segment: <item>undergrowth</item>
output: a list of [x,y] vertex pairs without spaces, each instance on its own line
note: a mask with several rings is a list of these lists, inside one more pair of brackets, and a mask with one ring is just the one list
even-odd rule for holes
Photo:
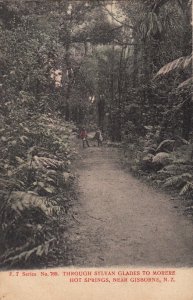
[[65,222],[65,216],[67,213],[72,199],[75,195],[74,186],[75,178],[71,170],[71,163],[76,155],[75,149],[72,149],[69,138],[72,137],[76,128],[72,123],[68,123],[48,114],[25,117],[17,112],[17,115],[6,117],[1,116],[3,121],[0,125],[1,138],[0,151],[0,209],[1,235],[0,264],[1,268],[16,268],[45,267],[50,259],[56,260],[59,242],[61,237],[60,229],[61,217]]
[[149,133],[148,133],[144,139],[141,138],[135,143],[122,144],[123,154],[122,160],[124,163],[134,175],[148,182],[155,187],[173,194],[186,201],[186,208],[193,216],[193,162],[191,158],[192,156],[192,147],[191,143],[179,137],[171,139],[164,140],[158,143],[153,135],[151,139]]

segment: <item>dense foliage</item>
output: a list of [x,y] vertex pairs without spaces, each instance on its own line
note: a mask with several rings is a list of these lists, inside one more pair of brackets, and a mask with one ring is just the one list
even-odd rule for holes
[[[66,120],[72,120],[80,124],[88,122],[94,118],[104,130],[108,130],[112,139],[121,140],[125,138],[125,133],[132,129],[137,132],[142,132],[144,126],[160,126],[160,140],[166,135],[181,134],[185,139],[189,139],[192,128],[191,114],[192,110],[192,104],[190,96],[191,76],[191,1],[146,1],[139,0],[110,2],[102,1],[42,1],[22,1],[16,2],[12,0],[1,3],[1,29],[0,36],[2,48],[0,57],[1,69],[1,80],[2,110],[6,112],[18,106],[33,110],[38,107],[39,112],[58,110]],[[180,125],[176,128],[176,119]]]
[[1,139],[0,151],[1,157],[0,163],[1,227],[4,246],[1,250],[1,264],[6,265],[29,265],[33,259],[48,253],[49,248],[54,249],[54,242],[57,238],[52,229],[57,227],[61,209],[66,208],[68,204],[61,203],[61,198],[69,200],[69,192],[72,187],[73,177],[70,171],[70,162],[73,151],[69,144],[69,138],[75,128],[73,124],[78,126],[101,127],[106,136],[114,142],[122,142],[126,158],[132,166],[134,172],[146,174],[154,179],[158,185],[177,187],[181,195],[193,196],[193,178],[191,141],[193,125],[192,79],[191,73],[192,53],[191,0],[161,0],[99,1],[41,0],[32,1],[24,0],[0,0],[0,92],[1,102],[0,113],[1,121],[0,125]]
[[[1,266],[20,266],[18,267],[40,266],[45,264],[45,258],[48,254],[53,256],[56,251],[59,251],[58,244],[60,237],[60,224],[59,220],[66,214],[70,205],[70,201],[74,198],[73,194],[74,176],[71,172],[71,162],[76,152],[70,146],[69,139],[73,134],[75,128],[72,124],[64,122],[53,116],[44,114],[37,114],[28,120],[25,117],[17,119],[3,117],[3,124],[1,123],[2,143],[0,148],[1,156],[0,168],[1,170],[0,183],[1,211],[0,215],[1,221]],[[55,255],[51,260],[55,261]]]

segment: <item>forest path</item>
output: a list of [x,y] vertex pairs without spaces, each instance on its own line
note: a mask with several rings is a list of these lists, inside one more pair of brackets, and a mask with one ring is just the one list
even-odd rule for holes
[[169,196],[159,193],[141,182],[122,169],[120,165],[118,151],[117,149],[107,148],[90,147],[82,150],[79,170],[80,200],[75,205],[74,211],[75,221],[70,230],[70,250],[73,265],[83,267],[98,267],[122,265],[129,266],[133,265],[138,266],[193,266],[193,223],[184,216],[181,209],[176,208],[180,203],[175,200],[171,200]]

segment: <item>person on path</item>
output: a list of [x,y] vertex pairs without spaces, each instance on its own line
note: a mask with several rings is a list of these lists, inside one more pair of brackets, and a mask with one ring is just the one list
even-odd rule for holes
[[82,140],[83,144],[83,148],[85,148],[86,144],[88,148],[89,146],[88,139],[88,135],[86,130],[85,127],[83,127],[80,133],[80,137]]
[[98,143],[98,147],[103,145],[102,144],[103,139],[102,134],[100,129],[97,129],[97,130],[95,134],[95,139],[96,139]]

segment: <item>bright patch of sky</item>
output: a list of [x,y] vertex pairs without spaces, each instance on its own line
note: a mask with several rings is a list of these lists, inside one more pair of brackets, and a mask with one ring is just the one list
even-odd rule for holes
[[108,4],[106,5],[106,9],[108,13],[109,11],[108,16],[109,20],[111,20],[111,22],[117,25],[120,25],[120,23],[124,22],[126,18],[126,16],[125,16],[123,11],[120,7],[118,3],[119,2],[114,2],[110,4]]

